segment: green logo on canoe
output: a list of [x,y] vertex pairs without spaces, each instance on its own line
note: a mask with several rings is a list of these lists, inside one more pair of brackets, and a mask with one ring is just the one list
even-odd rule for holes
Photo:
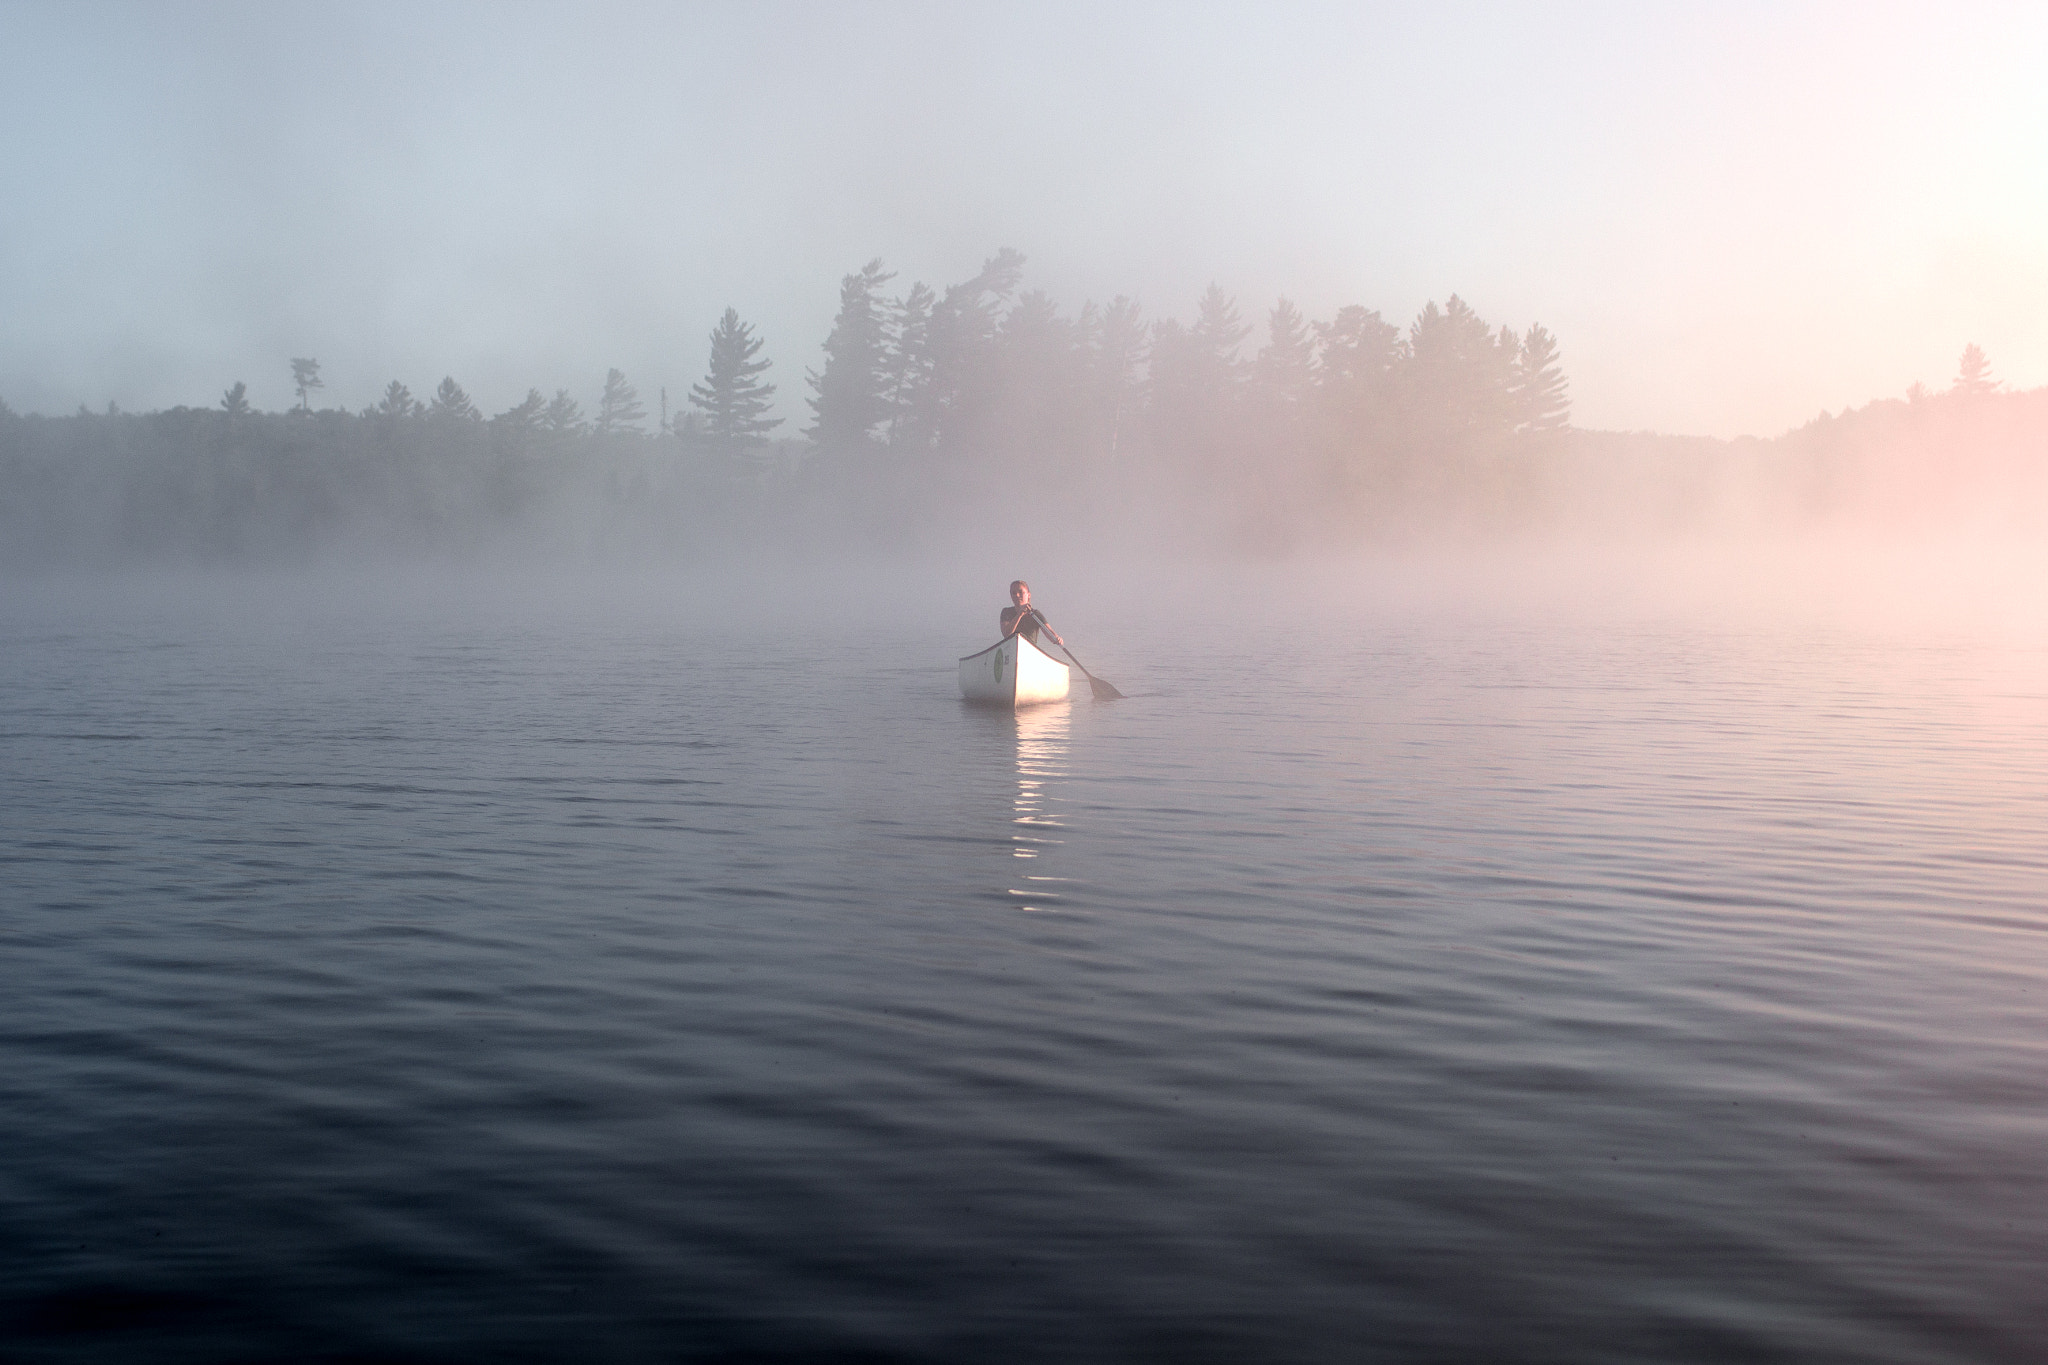
[[1000,648],[995,654],[993,660],[993,671],[995,681],[1000,685],[1003,675],[1004,658]]

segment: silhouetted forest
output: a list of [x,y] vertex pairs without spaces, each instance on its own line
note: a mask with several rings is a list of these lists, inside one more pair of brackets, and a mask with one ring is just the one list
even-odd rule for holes
[[834,324],[803,378],[808,419],[800,434],[781,433],[765,342],[730,308],[708,338],[704,375],[677,412],[652,413],[624,373],[611,369],[589,412],[562,387],[486,417],[452,376],[421,400],[396,379],[361,412],[314,407],[324,383],[317,358],[289,359],[298,404],[286,414],[254,411],[239,380],[212,407],[48,417],[0,411],[0,560],[15,566],[121,562],[279,562],[372,552],[430,556],[683,557],[746,546],[889,547],[1015,533],[1116,547],[1277,552],[1448,534],[1635,534],[1780,530],[1851,518],[1907,525],[1960,516],[2039,526],[2048,453],[2048,392],[2002,393],[1973,345],[1952,388],[1846,412],[1766,442],[1575,431],[1558,341],[1542,327],[1494,327],[1455,294],[1400,326],[1359,305],[1313,321],[1282,298],[1255,325],[1214,285],[1187,319],[1150,319],[1127,297],[1064,314],[1044,293],[1024,289],[1023,257],[1007,249],[942,293],[917,282],[900,290],[880,260],[844,277]]

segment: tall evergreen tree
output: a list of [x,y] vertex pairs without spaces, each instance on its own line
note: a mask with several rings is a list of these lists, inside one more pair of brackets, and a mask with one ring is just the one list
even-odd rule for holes
[[783,420],[763,417],[772,404],[775,387],[759,377],[770,368],[771,361],[753,359],[764,343],[752,334],[752,327],[741,322],[735,309],[729,307],[709,338],[711,343],[708,370],[704,381],[691,387],[690,402],[704,412],[706,433],[730,454],[745,445],[756,443]]
[[1090,415],[1083,403],[1086,358],[1076,322],[1061,316],[1053,300],[1041,290],[1025,292],[1002,318],[996,340],[989,426],[980,445],[1000,456],[1007,450],[1009,467],[1060,472],[1080,454],[1080,436]]
[[423,411],[422,405],[415,400],[406,385],[394,379],[387,387],[375,411],[378,415],[388,418],[405,418],[417,415]]
[[928,333],[928,373],[905,420],[906,445],[926,449],[970,450],[982,443],[998,391],[996,348],[1002,317],[1021,279],[1025,257],[1012,248],[1001,248],[974,278],[949,287],[932,309]]
[[1998,386],[1998,382],[1992,377],[1986,356],[1976,343],[1968,343],[1962,353],[1957,380],[1954,386],[1954,392],[1967,396],[1981,396],[1993,392]]
[[1563,431],[1568,427],[1570,406],[1567,381],[1562,371],[1555,337],[1540,325],[1533,325],[1518,343],[1512,392],[1518,430],[1531,434],[1543,435]]
[[886,437],[892,446],[905,442],[912,413],[931,379],[931,320],[937,297],[923,282],[916,282],[907,293],[890,304],[884,356],[885,396],[889,417]]
[[1315,356],[1314,340],[1308,324],[1291,301],[1283,297],[1277,302],[1268,318],[1269,342],[1260,352],[1255,368],[1255,378],[1263,400],[1284,407],[1297,407],[1306,396],[1311,386]]
[[1187,327],[1176,319],[1166,318],[1153,323],[1146,346],[1150,360],[1146,383],[1149,403],[1156,418],[1168,422],[1189,406],[1196,391],[1194,379],[1197,369]]
[[572,436],[581,433],[584,425],[580,406],[570,395],[568,389],[558,389],[555,395],[547,404],[540,423],[543,430],[556,437]]
[[1298,471],[1307,467],[1316,412],[1314,385],[1315,340],[1310,325],[1291,301],[1282,296],[1267,315],[1267,341],[1249,367],[1249,423],[1237,437],[1239,465],[1258,472],[1256,482],[1245,489],[1237,505],[1247,527],[1256,524],[1260,537],[1285,539],[1297,518],[1291,501]]
[[594,430],[601,436],[638,430],[646,412],[638,399],[636,389],[628,383],[620,369],[612,368],[608,372],[594,421]]
[[1238,352],[1250,329],[1240,321],[1234,302],[1213,282],[1200,300],[1195,323],[1189,327],[1169,318],[1153,325],[1148,381],[1155,439],[1186,453],[1201,449],[1216,458],[1226,437],[1218,423],[1233,410],[1244,370]]
[[807,382],[814,392],[808,403],[814,415],[808,434],[825,449],[851,449],[867,443],[889,416],[889,309],[880,296],[881,287],[894,277],[877,257],[858,272],[842,277],[839,310],[823,348],[827,358],[822,372],[806,370]]
[[1077,358],[1074,325],[1061,317],[1053,300],[1042,291],[1033,290],[1024,294],[1003,318],[997,335],[1006,379],[1013,383],[1034,372],[1041,380],[1069,378],[1066,373]]
[[1398,326],[1385,321],[1377,311],[1351,304],[1340,309],[1331,322],[1315,324],[1318,349],[1316,377],[1319,389],[1332,398],[1337,407],[1356,416],[1368,407],[1386,403],[1394,371],[1404,360],[1405,349]]
[[531,433],[539,430],[546,410],[546,401],[537,389],[531,388],[522,402],[492,418],[493,425],[505,431],[522,434]]
[[220,405],[227,417],[232,420],[247,417],[252,410],[246,394],[246,384],[238,380],[231,388],[225,391]]
[[[1213,282],[1202,296],[1192,326],[1168,318],[1153,325],[1147,383],[1147,436],[1157,455],[1180,469],[1187,484],[1217,487],[1241,466],[1245,449],[1244,366],[1239,351],[1250,329],[1242,323],[1233,301]],[[1218,495],[1215,506],[1229,504],[1230,495]]]
[[1225,393],[1235,388],[1243,372],[1238,352],[1252,329],[1241,321],[1234,301],[1213,281],[1199,302],[1195,324],[1188,331],[1196,385],[1206,392]]
[[442,421],[481,421],[481,414],[464,390],[450,377],[443,378],[428,408],[428,417]]
[[293,358],[290,362],[293,371],[294,385],[299,397],[299,409],[302,414],[310,414],[310,392],[325,387],[319,375],[320,363],[316,358]]
[[1140,306],[1127,296],[1119,295],[1112,299],[1104,311],[1095,349],[1095,372],[1100,381],[1111,388],[1136,384],[1149,352],[1147,333]]
[[1411,327],[1404,367],[1418,418],[1441,434],[1469,431],[1503,431],[1512,428],[1515,415],[1510,397],[1515,353],[1506,349],[1491,327],[1455,293],[1441,309],[1430,301]]
[[1140,390],[1140,372],[1149,357],[1147,332],[1138,303],[1121,294],[1113,298],[1103,313],[1093,344],[1093,393],[1100,417],[1105,424],[1104,447],[1112,459],[1120,452],[1138,405]]

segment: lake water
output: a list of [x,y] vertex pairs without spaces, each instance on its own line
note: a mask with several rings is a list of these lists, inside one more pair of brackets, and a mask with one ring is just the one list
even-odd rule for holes
[[1159,611],[1053,616],[1128,701],[989,715],[958,702],[952,659],[990,643],[1001,582],[969,611],[907,627],[866,611],[771,627],[590,585],[539,591],[14,584],[0,606],[0,1348],[11,1360],[1818,1361],[2041,1360],[2048,1310],[2048,632],[1731,607],[1702,598],[1560,613],[1519,598],[1310,604],[1268,583],[1199,638]]

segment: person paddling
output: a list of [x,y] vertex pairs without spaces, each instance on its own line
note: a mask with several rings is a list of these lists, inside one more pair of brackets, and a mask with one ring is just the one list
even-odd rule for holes
[[999,618],[1004,639],[1016,634],[1035,646],[1041,631],[1064,651],[1068,660],[1088,678],[1093,696],[1099,701],[1123,698],[1123,694],[1114,686],[1090,673],[1038,610],[1031,606],[1029,584],[1022,580],[1016,580],[1009,586],[1013,605],[1002,610]]
[[1010,586],[1010,595],[1014,605],[1003,609],[1000,616],[1002,634],[1006,638],[1013,634],[1021,635],[1024,640],[1035,645],[1041,630],[1055,642],[1064,648],[1065,642],[1037,609],[1031,606],[1031,593],[1028,583],[1016,579]]

